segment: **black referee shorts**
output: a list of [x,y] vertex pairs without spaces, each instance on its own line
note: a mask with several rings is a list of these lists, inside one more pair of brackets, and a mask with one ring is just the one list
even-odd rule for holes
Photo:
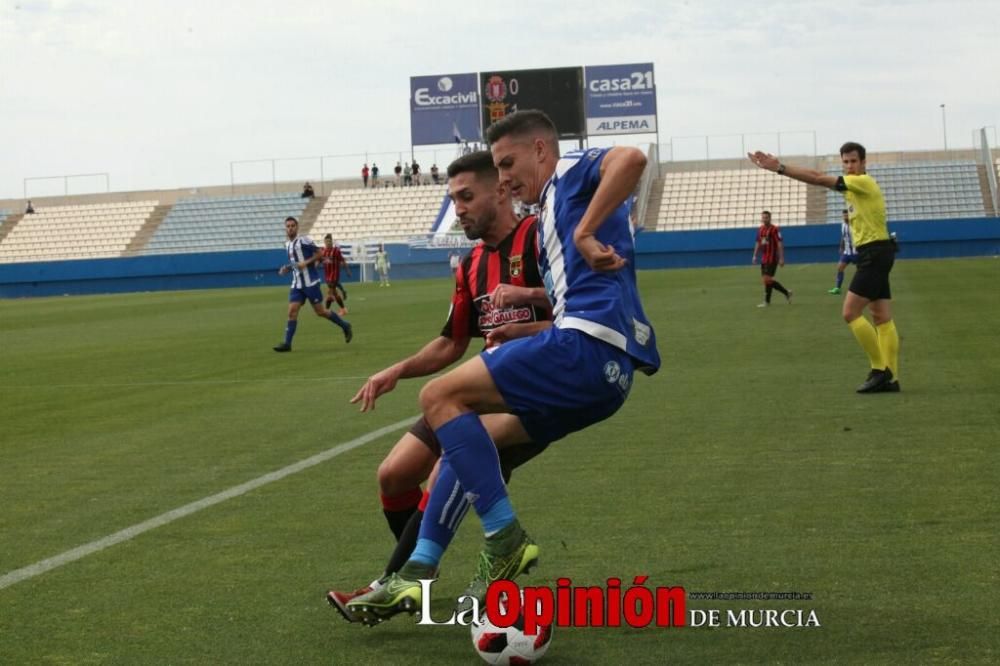
[[[540,444],[532,442],[498,450],[499,457],[502,473],[505,480],[509,480],[511,470],[522,465],[539,454],[547,448],[548,443]],[[409,432],[422,442],[433,452],[436,457],[440,457],[442,452],[440,444],[434,432],[429,425],[425,418],[421,417],[410,427]]]
[[889,277],[895,258],[895,248],[890,240],[868,243],[857,248],[857,269],[850,284],[849,291],[870,300],[891,299],[891,293]]

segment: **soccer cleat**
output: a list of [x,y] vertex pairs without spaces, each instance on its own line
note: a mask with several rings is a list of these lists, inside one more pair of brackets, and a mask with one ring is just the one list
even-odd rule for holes
[[343,592],[335,590],[328,591],[327,596],[327,600],[330,605],[341,614],[346,621],[353,623],[362,621],[361,619],[349,610],[347,606],[348,602],[355,598],[373,591],[375,585],[379,585],[378,581],[372,584],[358,589],[352,592]]
[[353,327],[348,323],[344,329],[343,328],[345,340],[346,343],[350,343],[353,338]]
[[390,575],[379,588],[350,600],[346,604],[347,610],[368,626],[374,626],[402,612],[413,614],[421,607],[422,597],[421,578],[428,579],[434,578],[433,567],[407,562],[398,572]]
[[841,294],[841,290],[839,287],[835,287],[830,289],[827,293],[834,295],[838,295]]
[[791,304],[793,292],[789,289],[786,295],[786,300],[787,304]]
[[272,348],[276,352],[289,352],[292,350],[291,346],[285,343],[282,343]]
[[489,585],[498,580],[504,579],[511,580],[521,574],[529,572],[538,562],[539,548],[516,521],[486,539],[485,548],[480,554],[475,576],[464,592],[456,608],[458,612],[471,609],[472,605],[471,601],[462,597],[475,597],[478,601],[479,607],[483,608]]
[[890,369],[887,368],[883,370],[872,369],[864,383],[856,389],[856,393],[875,393],[884,391],[886,385],[892,382],[893,375]]
[[886,382],[880,390],[880,392],[889,392],[891,393],[896,392],[900,392],[901,390],[898,380],[891,380],[893,381]]
[[758,303],[756,307],[760,308],[764,308],[769,306],[769,303],[765,302]]

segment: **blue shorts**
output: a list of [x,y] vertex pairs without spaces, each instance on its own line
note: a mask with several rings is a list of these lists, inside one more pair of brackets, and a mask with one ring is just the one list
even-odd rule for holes
[[839,262],[845,264],[857,264],[857,254],[840,254],[840,258]]
[[630,390],[634,371],[632,359],[625,352],[577,330],[552,327],[532,337],[516,339],[482,352],[481,356],[507,406],[518,416],[534,443],[549,443],[608,418],[622,406]]
[[299,289],[294,287],[290,289],[288,301],[302,304],[307,300],[314,305],[323,302],[322,290],[318,282],[317,284]]

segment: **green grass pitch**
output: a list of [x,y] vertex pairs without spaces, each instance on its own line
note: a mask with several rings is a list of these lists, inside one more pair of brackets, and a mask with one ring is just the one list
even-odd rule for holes
[[[643,272],[639,283],[665,362],[659,375],[637,378],[629,402],[612,420],[571,436],[516,473],[510,489],[522,521],[541,546],[541,566],[522,582],[553,585],[559,575],[590,586],[613,576],[700,591],[799,591],[813,594],[811,602],[688,601],[692,609],[804,609],[816,611],[819,628],[557,628],[545,664],[997,662],[1000,658],[997,594],[1000,397],[1000,261],[993,259],[899,261],[893,273],[896,319],[902,337],[900,395],[859,396],[852,391],[868,370],[862,353],[840,318],[840,298],[827,295],[835,265],[786,266],[777,277],[795,292],[794,303],[759,310],[759,273],[755,267]],[[346,346],[338,329],[303,312],[292,354],[274,354],[284,328],[285,290],[266,288],[0,301],[0,577],[274,471],[416,414],[420,380],[405,381],[366,415],[346,403],[369,374],[414,351],[441,330],[451,288],[444,279],[349,287],[355,341]],[[0,664],[477,664],[466,627],[421,627],[404,615],[373,629],[346,624],[324,602],[327,587],[355,588],[378,575],[393,541],[378,506],[374,471],[402,429],[325,462],[0,590]],[[473,572],[479,523],[472,515],[444,560],[434,608],[443,615]]]

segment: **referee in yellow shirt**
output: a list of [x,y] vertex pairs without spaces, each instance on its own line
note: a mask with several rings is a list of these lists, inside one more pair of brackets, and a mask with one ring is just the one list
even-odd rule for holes
[[[894,263],[895,248],[887,228],[885,201],[877,182],[866,173],[866,150],[860,143],[848,142],[839,149],[844,173],[839,177],[800,167],[783,165],[775,156],[759,151],[747,155],[756,166],[805,183],[829,188],[841,192],[846,201],[850,219],[850,227],[858,257],[856,270],[843,304],[843,317],[870,360],[871,370],[865,382],[856,389],[860,393],[895,392],[900,391],[898,362],[899,338],[892,316],[889,276]],[[874,325],[863,316],[866,306],[870,312]]]

